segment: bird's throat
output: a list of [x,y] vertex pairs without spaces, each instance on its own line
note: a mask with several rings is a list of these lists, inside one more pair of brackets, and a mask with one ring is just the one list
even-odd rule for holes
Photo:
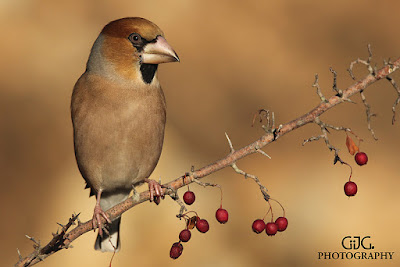
[[144,82],[148,84],[150,84],[152,81],[155,75],[155,73],[158,67],[158,64],[147,64],[143,63],[142,65],[141,63],[140,69],[142,76]]

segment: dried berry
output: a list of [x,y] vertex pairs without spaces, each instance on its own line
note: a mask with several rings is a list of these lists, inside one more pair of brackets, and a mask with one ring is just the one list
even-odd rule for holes
[[177,242],[173,244],[170,251],[170,256],[172,259],[176,259],[182,254],[183,248],[182,244],[179,242]]

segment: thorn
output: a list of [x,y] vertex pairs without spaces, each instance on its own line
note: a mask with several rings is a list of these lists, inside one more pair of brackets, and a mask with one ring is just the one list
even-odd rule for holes
[[330,134],[330,131],[325,127],[324,126],[324,130],[328,133]]
[[35,256],[41,261],[44,261],[45,257],[39,254],[40,255]]
[[271,159],[271,157],[261,149],[259,148],[254,148],[257,150],[255,151],[265,156],[270,159]]
[[353,104],[358,104],[352,100],[348,98],[342,98],[342,100]]
[[17,252],[19,257],[19,261],[22,261],[23,259],[22,255],[21,254],[19,249],[17,247]]
[[66,226],[62,224],[57,222],[58,225],[63,228]]
[[231,152],[232,153],[235,151],[233,147],[232,143],[227,133],[225,131],[225,135],[227,139]]
[[339,156],[336,154],[334,160],[333,164],[334,164],[335,166],[338,161],[341,162],[342,162]]

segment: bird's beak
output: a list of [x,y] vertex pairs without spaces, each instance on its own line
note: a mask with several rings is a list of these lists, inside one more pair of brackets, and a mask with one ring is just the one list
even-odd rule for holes
[[152,42],[145,45],[143,49],[142,59],[142,63],[151,64],[156,64],[172,62],[180,62],[179,58],[171,46],[167,43],[166,39],[161,36],[158,36],[155,42]]

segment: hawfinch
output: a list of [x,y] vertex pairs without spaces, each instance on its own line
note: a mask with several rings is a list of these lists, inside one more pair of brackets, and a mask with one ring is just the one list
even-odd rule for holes
[[[148,183],[152,199],[162,196],[161,186],[153,180],[148,179],[159,159],[162,149],[166,116],[166,102],[157,75],[158,64],[179,61],[178,56],[164,38],[164,34],[158,26],[144,18],[132,17],[112,21],[104,27],[92,47],[85,71],[74,86],[71,102],[71,113],[73,126],[75,155],[78,167],[92,195],[97,195],[92,222],[94,228],[98,227],[99,231],[95,245],[95,250],[108,251],[118,251],[120,247],[119,229],[121,218],[110,221],[105,211],[128,198],[132,188],[144,182]],[[108,231],[102,231],[101,216],[108,222]]]

